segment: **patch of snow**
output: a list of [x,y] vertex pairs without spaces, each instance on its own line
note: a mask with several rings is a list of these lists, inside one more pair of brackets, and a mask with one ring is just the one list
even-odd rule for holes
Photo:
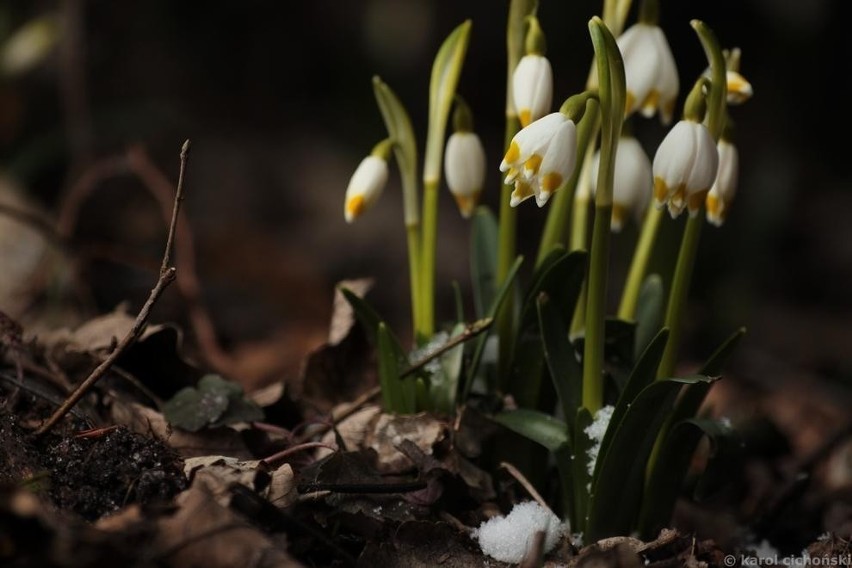
[[589,460],[587,466],[589,475],[593,475],[597,459],[601,446],[601,444],[614,411],[614,406],[608,405],[603,407],[596,412],[592,423],[583,430],[593,443],[592,447],[589,448],[587,452]]
[[489,519],[472,532],[471,537],[478,541],[483,553],[499,561],[509,563],[520,563],[527,554],[537,532],[545,531],[544,553],[551,551],[562,537],[569,533],[569,527],[551,512],[534,501],[527,501],[516,505],[506,517],[500,516]]

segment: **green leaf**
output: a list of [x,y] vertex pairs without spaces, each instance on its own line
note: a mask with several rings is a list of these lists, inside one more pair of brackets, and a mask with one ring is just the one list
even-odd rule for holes
[[433,64],[430,83],[429,114],[426,148],[424,163],[424,181],[430,182],[439,180],[448,118],[465,58],[472,22],[467,20],[453,30],[440,47]]
[[[668,337],[668,329],[663,329],[657,335],[641,356],[630,375],[614,408],[610,424],[620,424],[628,410],[643,390],[655,380],[658,367],[664,351]],[[602,441],[598,455],[599,463],[603,463],[602,457],[606,455],[615,435],[615,428],[609,428]]]
[[384,407],[388,412],[403,413],[414,413],[413,401],[409,401],[403,388],[403,381],[400,380],[401,364],[405,359],[404,355],[385,324],[379,323],[377,333],[378,365],[379,380]]
[[549,299],[550,309],[554,310],[567,326],[579,295],[585,271],[586,253],[582,251],[568,252],[558,249],[550,253],[535,272],[521,308],[518,330],[513,350],[509,390],[515,397],[520,406],[532,408],[537,407],[541,385],[542,373],[545,368],[543,356],[543,348],[538,313],[538,298],[543,292]]
[[[676,423],[666,438],[657,458],[653,474],[648,480],[638,527],[643,537],[650,538],[657,535],[662,528],[668,526],[677,500],[680,495],[696,449],[701,439],[706,436],[710,439],[714,467],[724,470],[729,469],[732,463],[731,456],[738,454],[742,451],[741,441],[738,435],[727,426],[716,420],[689,419]],[[707,489],[699,486],[698,491]]]
[[263,410],[254,402],[244,398],[244,392],[241,386],[235,382],[226,380],[217,375],[209,374],[201,378],[196,386],[183,388],[171,399],[164,404],[163,411],[166,418],[171,424],[187,431],[195,432],[207,427],[216,427],[235,423],[259,420],[263,418]]
[[[512,288],[519,269],[523,261],[523,256],[518,256],[508,272],[494,298],[491,306],[486,317],[493,320],[505,299]],[[467,373],[461,401],[465,402],[469,395],[474,380],[479,369],[479,365],[489,334],[480,334],[476,341],[474,351]]]
[[739,342],[746,333],[746,329],[743,327],[734,332],[707,360],[699,372],[701,374],[712,376],[720,375],[724,366],[732,354]]
[[377,339],[377,331],[379,326],[383,320],[375,310],[362,298],[347,288],[341,287],[340,291],[352,308],[357,319],[364,328],[371,342],[376,343]]
[[498,226],[495,217],[487,207],[481,205],[476,211],[472,220],[471,233],[471,274],[473,297],[477,318],[485,317],[486,311],[492,306],[495,292],[495,277],[497,268],[498,234]]
[[419,221],[419,206],[417,198],[417,150],[416,139],[410,118],[405,108],[395,93],[376,75],[373,79],[374,94],[390,138],[394,141],[394,154],[400,171],[403,189],[405,222],[407,226],[415,224]]
[[637,360],[657,333],[662,325],[666,298],[664,294],[664,289],[661,277],[656,274],[651,274],[645,279],[640,291],[635,316],[636,324],[634,356]]
[[568,327],[560,315],[551,306],[549,297],[542,292],[537,301],[539,321],[544,352],[544,358],[562,409],[563,417],[575,416],[582,399],[582,369],[573,346],[568,338]]
[[697,425],[689,422],[681,422],[671,429],[654,461],[654,466],[648,477],[638,527],[643,538],[652,538],[658,534],[660,530],[668,525],[677,499],[682,489],[683,481],[691,461],[695,449],[704,433]]
[[631,405],[619,423],[610,423],[609,428],[615,428],[614,435],[607,452],[596,466],[592,489],[586,535],[591,540],[630,533],[637,519],[641,503],[647,462],[661,426],[669,414],[676,395],[683,385],[699,383],[709,383],[714,379],[707,377],[690,377],[658,380],[643,389]]
[[551,451],[556,451],[568,444],[567,428],[566,424],[548,414],[528,409],[517,409],[500,413],[492,417],[494,421],[515,432],[541,445]]

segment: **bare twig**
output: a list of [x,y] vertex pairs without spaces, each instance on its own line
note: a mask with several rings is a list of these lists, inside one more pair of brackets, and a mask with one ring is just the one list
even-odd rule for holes
[[[171,221],[177,223],[180,230],[176,234],[174,245],[177,259],[176,264],[178,271],[176,285],[186,304],[188,314],[200,352],[208,365],[224,375],[235,375],[235,363],[233,357],[226,352],[219,343],[213,322],[203,302],[200,281],[198,277],[195,262],[195,247],[191,229],[185,215],[179,215]],[[151,160],[142,147],[132,147],[127,151],[126,162],[132,173],[136,175],[159,204],[163,217],[167,219],[173,210],[172,191],[172,184],[162,171]]]
[[501,462],[499,467],[505,470],[520,483],[533,499],[541,506],[552,513],[552,511],[542,497],[533,486],[519,470],[513,465],[507,462]]
[[493,322],[493,318],[486,318],[476,321],[470,324],[458,335],[449,339],[446,343],[423,359],[418,361],[400,374],[400,378],[404,378],[419,370],[433,360],[462,343],[463,343],[484,332],[490,328]]
[[274,463],[283,459],[297,452],[318,448],[324,448],[333,451],[338,451],[337,447],[319,442],[308,442],[302,444],[296,445],[276,453],[261,460],[265,464],[270,466]]
[[168,266],[171,256],[171,249],[176,228],[176,221],[183,196],[183,173],[185,169],[188,154],[189,144],[188,139],[183,145],[180,156],[181,162],[181,174],[174,199],[174,207],[166,246],[163,257],[163,265],[157,282],[135,320],[132,327],[108,357],[95,368],[91,373],[53,414],[50,418],[35,431],[35,435],[40,436],[47,432],[69,412],[74,406],[112,366],[127,348],[138,339],[143,330],[154,305],[165,289],[175,278],[176,271],[174,267]]

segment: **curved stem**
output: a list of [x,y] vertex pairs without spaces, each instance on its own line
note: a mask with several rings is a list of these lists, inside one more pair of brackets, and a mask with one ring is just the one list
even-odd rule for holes
[[617,314],[619,319],[630,321],[634,319],[641,287],[647,272],[647,268],[653,249],[664,211],[651,205],[646,215],[631,263]]
[[658,371],[658,378],[667,378],[673,376],[675,369],[677,355],[682,333],[682,313],[685,306],[694,266],[701,228],[703,224],[704,216],[700,214],[688,218],[680,248],[665,317],[665,325],[670,331],[665,350]]

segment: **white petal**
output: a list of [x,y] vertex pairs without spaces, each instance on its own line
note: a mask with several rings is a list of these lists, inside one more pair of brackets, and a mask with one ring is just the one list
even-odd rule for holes
[[626,88],[633,98],[631,107],[627,109],[628,114],[636,110],[648,96],[655,85],[657,74],[656,50],[653,34],[653,26],[641,23],[637,23],[630,27],[618,38],[617,43],[622,53],[625,71]]
[[685,120],[681,120],[672,128],[663,140],[657,150],[653,163],[652,169],[654,177],[662,179],[665,183],[669,191],[667,198],[671,198],[671,193],[679,186],[685,184],[692,169],[695,154],[696,138],[695,122]]
[[559,126],[543,158],[539,172],[538,180],[543,191],[548,194],[553,192],[569,178],[573,172],[577,156],[577,142],[576,127],[573,121],[567,120]]
[[560,112],[555,112],[542,117],[521,130],[513,138],[509,149],[500,166],[500,171],[505,172],[512,168],[521,170],[524,163],[534,154],[542,155],[557,128],[568,119]]
[[656,48],[658,65],[656,81],[656,89],[659,94],[659,107],[662,121],[666,124],[671,122],[675,104],[679,91],[679,78],[675,60],[668,42],[663,32],[659,27],[655,27],[654,37]]
[[449,137],[445,151],[445,173],[448,187],[452,193],[458,196],[471,196],[481,191],[484,184],[485,172],[485,154],[483,146],[478,136],[471,132],[456,132]]
[[371,155],[363,159],[351,177],[345,196],[344,214],[347,222],[351,222],[372,205],[380,196],[388,180],[388,166],[386,161],[376,156]]
[[690,195],[696,192],[701,192],[709,190],[715,180],[718,169],[719,157],[715,142],[707,129],[704,125],[693,122],[696,142],[692,167],[685,181],[687,194]]
[[719,141],[717,147],[719,158],[718,172],[716,179],[712,188],[725,203],[730,203],[735,196],[738,183],[739,159],[737,147],[733,144],[723,139]]
[[521,124],[525,126],[543,116],[550,111],[552,100],[553,82],[551,65],[548,59],[541,55],[530,54],[522,57],[513,74],[513,97],[516,110],[521,120]]
[[634,137],[625,137],[620,138],[616,158],[613,193],[613,201],[632,213],[638,213],[645,209],[650,201],[653,179],[650,160],[639,142]]

